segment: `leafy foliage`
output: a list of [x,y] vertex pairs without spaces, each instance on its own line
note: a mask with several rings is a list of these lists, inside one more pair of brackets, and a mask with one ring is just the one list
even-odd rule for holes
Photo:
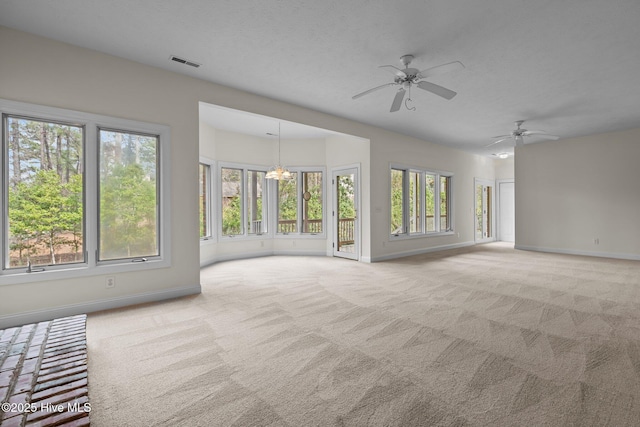
[[[8,204],[9,256],[11,267],[23,267],[29,264],[59,264],[84,260],[83,251],[84,200],[83,129],[79,126],[13,117],[7,117]],[[157,254],[157,188],[156,181],[157,137],[152,136],[100,130],[100,259]]]
[[121,165],[115,166],[109,175],[102,180],[100,190],[100,245],[101,259],[115,259],[119,258],[148,256],[157,254],[156,239],[156,186],[154,181],[148,179],[145,172],[140,164],[132,163],[125,166]]
[[8,200],[9,248],[10,267],[26,266],[28,262],[51,264],[77,261],[81,257],[83,237],[83,201],[82,129],[76,126],[10,117],[7,120],[8,130],[8,159],[9,167]]

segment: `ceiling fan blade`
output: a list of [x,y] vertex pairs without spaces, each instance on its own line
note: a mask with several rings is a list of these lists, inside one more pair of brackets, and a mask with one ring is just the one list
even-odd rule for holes
[[403,87],[396,93],[396,97],[395,95],[390,111],[391,112],[395,112],[399,110],[406,91]]
[[388,83],[370,89],[360,93],[353,96],[352,99],[357,99],[363,96],[383,88],[389,86],[395,85],[398,83]]
[[408,76],[405,72],[398,68],[392,65],[383,65],[378,67],[379,68],[383,68],[391,72],[398,77],[402,78],[406,78]]
[[490,147],[499,143],[507,140],[511,138],[509,135],[505,135],[507,136],[503,138],[493,142],[492,143],[485,146],[485,148],[486,148]]
[[547,138],[545,139],[555,140],[559,139],[559,137],[554,135],[547,134],[546,132],[542,131],[528,131],[530,130],[523,132],[523,135],[528,136],[535,135],[536,137]]
[[417,83],[418,87],[424,90],[428,91],[449,100],[458,94],[451,90],[435,84],[429,82],[423,81]]
[[458,61],[448,63],[433,67],[420,71],[417,75],[418,78],[426,78],[458,70],[465,68],[463,64]]

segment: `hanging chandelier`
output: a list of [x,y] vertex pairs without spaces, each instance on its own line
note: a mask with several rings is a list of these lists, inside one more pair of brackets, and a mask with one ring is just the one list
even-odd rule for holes
[[265,176],[266,179],[285,180],[289,180],[293,178],[293,176],[289,170],[285,167],[281,165],[280,151],[281,141],[281,136],[280,121],[278,124],[278,163],[267,172]]

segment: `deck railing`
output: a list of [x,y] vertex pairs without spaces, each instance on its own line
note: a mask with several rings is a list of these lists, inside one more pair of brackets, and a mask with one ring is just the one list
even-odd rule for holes
[[338,224],[338,246],[339,248],[344,245],[354,245],[355,225],[355,218],[340,218]]
[[[313,234],[322,233],[322,219],[311,219],[307,220],[302,220],[302,233],[308,233]],[[297,220],[279,220],[277,233],[297,233]]]

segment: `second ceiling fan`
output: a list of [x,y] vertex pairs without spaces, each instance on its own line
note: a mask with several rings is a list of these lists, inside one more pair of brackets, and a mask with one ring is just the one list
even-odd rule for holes
[[[404,55],[400,59],[405,68],[403,70],[392,65],[383,65],[379,67],[391,71],[395,76],[394,81],[370,89],[353,96],[354,100],[373,92],[389,86],[401,86],[398,90],[393,100],[391,107],[390,112],[395,112],[399,110],[406,93],[414,86],[442,97],[449,100],[456,96],[456,92],[441,86],[422,80],[430,77],[465,68],[461,62],[456,61],[426,69],[421,71],[415,68],[409,68],[414,56],[412,55]],[[410,96],[406,100],[410,100]]]
[[495,136],[497,140],[486,146],[487,148],[495,145],[506,140],[513,139],[517,146],[524,144],[524,137],[534,136],[550,140],[557,140],[560,138],[557,136],[548,134],[543,131],[529,130],[521,128],[521,127],[525,120],[519,120],[513,123],[516,125],[516,129],[511,132],[510,134]]

